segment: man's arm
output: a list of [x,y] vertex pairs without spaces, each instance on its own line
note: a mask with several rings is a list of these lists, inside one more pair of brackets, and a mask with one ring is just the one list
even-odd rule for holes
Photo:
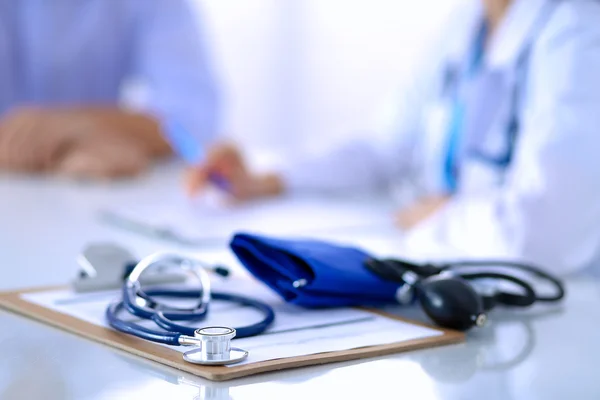
[[[218,133],[219,109],[216,86],[204,30],[200,26],[197,9],[190,0],[158,0],[148,3],[142,1],[143,7],[139,10],[138,27],[136,31],[132,72],[148,89],[147,101],[142,106],[142,111],[147,114],[146,119],[154,120],[154,124],[143,123],[140,119],[137,123],[147,126],[152,131],[160,129],[163,138],[176,153],[183,155],[195,154],[199,157],[208,145],[214,141]],[[164,144],[155,143],[159,149]]]
[[[131,114],[112,107],[101,108],[41,107],[22,107],[11,110],[0,118],[0,169],[16,171],[39,172],[60,171],[64,165],[68,165],[71,172],[81,169],[86,170],[82,175],[93,176],[105,176],[118,174],[125,175],[141,172],[151,160],[169,152],[169,147],[165,143],[152,120],[142,115]],[[94,164],[94,168],[88,168],[87,163]],[[72,159],[78,160],[73,164]],[[122,156],[115,157],[115,153]]]
[[[172,154],[172,148],[163,135],[159,121],[153,116],[149,114],[141,112],[128,111],[115,107],[82,107],[69,109],[66,113],[69,113],[68,117],[75,120],[79,120],[82,125],[82,132],[85,131],[84,125],[95,125],[99,128],[92,129],[100,135],[118,136],[129,141],[137,147],[150,158],[160,158]],[[85,137],[85,133],[81,136]]]

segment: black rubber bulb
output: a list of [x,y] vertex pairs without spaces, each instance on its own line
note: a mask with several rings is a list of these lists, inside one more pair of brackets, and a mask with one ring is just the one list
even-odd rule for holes
[[465,331],[475,326],[482,326],[486,321],[486,317],[484,313],[483,302],[481,298],[473,288],[464,280],[460,278],[437,275],[420,281],[416,287],[421,305],[426,314],[437,324],[442,327],[463,331]]

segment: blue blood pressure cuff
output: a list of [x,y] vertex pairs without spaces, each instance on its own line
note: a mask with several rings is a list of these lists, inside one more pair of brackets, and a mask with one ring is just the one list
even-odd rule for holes
[[353,306],[375,306],[396,303],[396,293],[399,287],[397,283],[387,282],[370,272],[365,266],[366,261],[371,258],[369,254],[360,249],[315,240],[299,239],[279,239],[241,233],[234,235],[230,245],[231,249],[242,264],[253,276],[263,282],[282,297],[287,302],[304,307],[315,308]]

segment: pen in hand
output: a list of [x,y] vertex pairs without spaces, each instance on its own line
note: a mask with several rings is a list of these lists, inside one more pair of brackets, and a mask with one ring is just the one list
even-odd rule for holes
[[241,153],[236,146],[226,143],[220,143],[212,146],[204,156],[202,161],[193,164],[188,170],[186,185],[187,192],[190,197],[194,197],[199,192],[212,186],[235,202],[245,201],[277,195],[283,192],[283,185],[279,176],[275,174],[256,174],[249,169]]
[[229,193],[231,192],[231,186],[230,182],[226,178],[219,174],[214,173],[210,173],[208,178],[208,182],[210,183],[220,190],[224,192]]

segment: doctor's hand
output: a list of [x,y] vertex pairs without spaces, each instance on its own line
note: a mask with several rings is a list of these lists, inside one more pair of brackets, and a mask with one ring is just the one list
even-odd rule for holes
[[205,160],[202,164],[192,167],[186,172],[185,187],[189,195],[193,196],[211,186],[215,186],[236,201],[243,201],[266,197],[275,196],[283,192],[283,185],[281,179],[275,174],[257,174],[251,171],[239,149],[232,144],[222,143],[214,146],[208,153]]
[[446,195],[437,195],[424,198],[401,210],[398,213],[396,217],[396,223],[403,229],[408,230],[415,227],[441,210],[450,200],[450,196]]

